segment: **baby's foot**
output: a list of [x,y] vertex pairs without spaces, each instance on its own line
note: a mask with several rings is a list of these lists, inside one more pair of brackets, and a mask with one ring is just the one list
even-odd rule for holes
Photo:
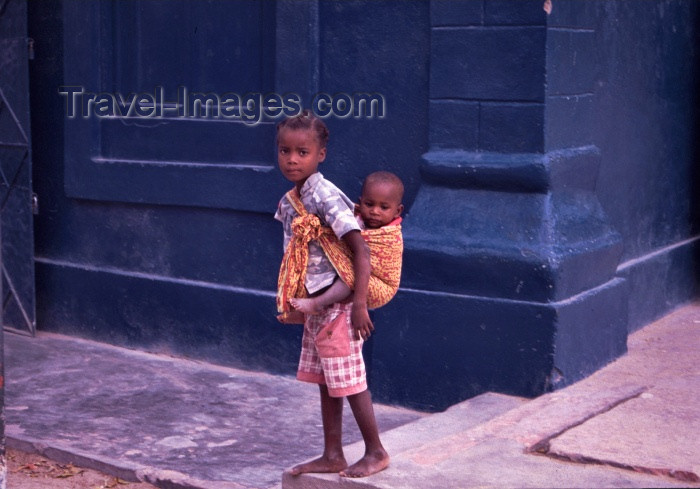
[[277,317],[278,321],[285,324],[304,324],[305,320],[304,313],[295,310],[279,314]]
[[386,451],[383,450],[371,453],[367,453],[356,463],[339,473],[341,477],[355,478],[364,477],[374,474],[383,470],[389,466],[390,458]]
[[337,473],[346,468],[347,467],[347,463],[344,457],[336,458],[329,458],[322,456],[317,459],[303,464],[298,465],[290,469],[289,473],[296,476],[305,473]]
[[292,306],[298,311],[311,315],[318,314],[324,309],[316,303],[318,302],[312,298],[293,298],[289,300],[289,301]]

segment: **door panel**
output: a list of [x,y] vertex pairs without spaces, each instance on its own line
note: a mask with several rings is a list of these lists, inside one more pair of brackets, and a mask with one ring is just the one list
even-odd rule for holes
[[[229,2],[180,2],[144,0],[131,2],[68,2],[64,4],[65,29],[74,34],[65,38],[65,87],[61,88],[66,106],[66,157],[65,188],[68,196],[95,200],[210,207],[270,213],[288,185],[275,170],[274,140],[275,120],[258,120],[253,109],[252,121],[242,117],[204,116],[207,98],[218,101],[252,98],[260,108],[263,98],[275,90],[276,2],[254,0]],[[85,22],[86,18],[101,19],[95,23]],[[91,106],[88,98],[99,102]]]

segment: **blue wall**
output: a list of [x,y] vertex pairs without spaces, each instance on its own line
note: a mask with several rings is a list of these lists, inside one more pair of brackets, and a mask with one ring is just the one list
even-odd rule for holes
[[[65,117],[66,99],[58,95],[58,86],[86,84],[86,90],[99,90],[88,84],[100,75],[87,56],[83,66],[68,65],[64,44],[70,47],[95,34],[96,27],[85,26],[84,17],[102,12],[71,1],[38,3],[31,6],[30,33],[36,39],[37,53],[32,69],[33,132],[37,134],[34,150],[35,189],[41,200],[41,210],[35,221],[39,328],[82,336],[122,345],[194,356],[235,366],[289,373],[296,369],[299,328],[280,326],[275,319],[274,291],[282,249],[281,228],[272,218],[277,202],[290,185],[276,170],[273,124],[260,124],[230,143],[234,147],[246,144],[247,135],[262,134],[260,148],[272,170],[263,185],[232,189],[219,187],[218,175],[201,176],[207,169],[196,173],[194,182],[178,176],[173,183],[154,171],[153,180],[136,180],[135,173],[145,167],[123,169],[115,164],[112,175],[86,159],[76,161],[75,153],[92,151],[89,134],[76,136],[86,123],[75,131]],[[323,2],[314,13],[319,18],[318,47],[324,68],[312,77],[315,90],[331,93],[362,90],[386,94],[389,117],[382,119],[328,119],[331,135],[329,157],[321,169],[351,196],[358,196],[362,177],[380,166],[397,172],[407,184],[406,202],[411,202],[418,184],[418,161],[425,150],[428,32],[416,33],[416,27],[427,23],[428,4],[409,1],[399,9],[385,2]],[[180,140],[153,141],[171,151],[201,152],[202,159],[211,158],[209,149],[197,137],[180,134]],[[280,44],[277,57],[302,55],[296,47]],[[291,74],[289,84],[280,89],[305,93]],[[291,7],[295,16],[303,2],[280,2],[280,9]],[[387,144],[387,135],[402,135],[400,144]],[[154,77],[144,91],[156,84],[177,83]],[[67,79],[66,71],[86,73],[90,76]],[[222,8],[238,9],[240,2],[222,3]],[[256,210],[239,210],[248,200]],[[230,90],[248,91],[232,82]],[[127,152],[129,139],[117,150]]]
[[596,2],[599,27],[596,36],[597,65],[596,70],[597,97],[594,137],[605,158],[598,177],[596,192],[612,223],[624,240],[624,249],[618,274],[628,280],[630,289],[630,330],[635,330],[696,295],[700,269],[697,240],[687,243],[689,238],[698,236],[699,227],[698,210],[700,149],[698,145],[700,125],[698,114],[700,75],[698,64],[700,7],[696,2]]
[[[569,384],[624,353],[627,333],[694,296],[697,291],[697,215],[698,175],[697,171],[698,11],[694,1],[557,1],[547,17],[539,0],[277,2],[260,14],[266,59],[260,66],[260,89],[303,93],[373,91],[386,96],[387,116],[382,119],[328,118],[332,141],[322,171],[354,198],[366,173],[381,167],[398,173],[407,184],[406,251],[402,289],[391,304],[373,313],[378,332],[367,346],[373,394],[379,399],[433,411],[488,390],[531,396]],[[100,8],[66,0],[29,3],[30,36],[36,40],[36,57],[31,67],[32,126],[35,186],[41,209],[35,221],[38,328],[141,349],[174,353],[234,366],[285,373],[295,371],[300,328],[279,326],[274,319],[274,290],[281,251],[281,231],[271,213],[288,183],[274,170],[273,125],[264,123],[249,132],[220,123],[200,135],[187,131],[161,137],[145,129],[95,126],[93,121],[68,122],[59,85],[102,83],[100,73],[129,73],[120,59],[110,66],[91,62],[84,41],[96,35]],[[187,165],[100,165],[89,159],[100,151],[107,157],[181,158]],[[260,171],[223,165],[236,148],[256,159]],[[164,62],[164,74],[144,79],[147,86],[180,83],[180,72]],[[226,85],[227,72],[209,72],[210,82]],[[102,131],[117,143],[92,140],[94,131]],[[212,29],[209,40],[191,40],[197,47],[218,40]],[[107,18],[119,19],[119,12],[109,11]]]

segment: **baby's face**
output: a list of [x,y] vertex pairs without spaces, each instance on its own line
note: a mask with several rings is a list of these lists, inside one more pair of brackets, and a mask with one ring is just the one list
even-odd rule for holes
[[359,212],[367,228],[373,229],[385,226],[395,219],[398,218],[403,210],[403,206],[400,201],[399,191],[394,185],[384,182],[380,182],[366,185],[359,203]]

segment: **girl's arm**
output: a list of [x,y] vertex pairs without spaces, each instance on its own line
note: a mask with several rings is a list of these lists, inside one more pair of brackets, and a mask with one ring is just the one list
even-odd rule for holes
[[359,337],[366,340],[374,329],[374,327],[369,317],[367,306],[367,298],[370,273],[370,258],[369,249],[365,241],[362,237],[360,231],[354,230],[345,234],[342,239],[347,243],[353,253],[353,266],[355,278],[354,288],[353,303],[351,318],[352,324],[356,331]]

